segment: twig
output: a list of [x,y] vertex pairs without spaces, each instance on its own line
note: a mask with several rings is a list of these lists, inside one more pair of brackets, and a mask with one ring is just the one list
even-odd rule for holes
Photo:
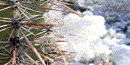
[[9,49],[10,54],[12,52],[13,46]]
[[22,26],[21,27],[21,28],[27,31],[31,34],[35,36],[35,34],[28,30]]
[[26,17],[27,17],[28,20],[33,21],[30,19],[31,18],[27,16],[24,12],[25,11],[23,11],[18,7],[21,13]]
[[64,9],[67,9],[72,13],[76,14],[80,16],[83,16],[72,9],[65,5],[61,3],[60,4],[64,7],[66,8]]
[[12,27],[8,27],[6,28],[5,28],[1,30],[0,31],[1,32],[10,28]]
[[[54,60],[40,53],[38,54],[40,55],[46,59],[47,59],[55,63],[56,63]],[[33,51],[30,47],[26,46],[27,47],[32,51]],[[26,51],[28,50],[24,50],[24,52]]]
[[[55,46],[57,50],[58,51],[57,54],[60,54],[62,56],[62,58],[64,61],[65,62],[65,65],[67,65],[67,62],[64,56],[63,56],[63,54],[61,53],[60,49],[54,41]],[[58,52],[60,52],[58,53]]]
[[13,21],[8,21],[0,19],[0,21],[10,23]]
[[20,18],[20,11],[18,9],[14,9],[13,12],[13,17],[16,18],[16,17]]
[[14,31],[14,27],[8,39],[8,41],[9,41]]
[[32,25],[37,26],[45,26],[43,27],[48,26],[57,26],[53,24],[43,24],[31,23],[21,23],[21,25],[34,26]]
[[38,52],[33,46],[32,44],[22,31],[20,30],[24,37],[27,42],[32,49],[34,53],[35,51],[35,53],[43,65],[46,65],[44,61],[41,57]]
[[40,53],[39,52],[40,55],[49,60],[53,62],[54,62],[54,60]]
[[[28,34],[25,36],[29,36],[33,34]],[[20,40],[24,38],[25,37],[21,37]]]
[[13,49],[13,59],[12,64],[15,65],[16,65],[16,51],[17,50]]
[[33,10],[34,9],[23,7],[25,6],[19,5],[22,7],[35,12],[44,13],[44,12]]
[[25,55],[37,65],[39,64],[31,58],[27,53],[23,52]]
[[20,9],[29,15],[31,15],[31,14],[19,6],[19,10]]
[[10,25],[8,24],[6,25],[4,25],[0,26],[0,28],[5,27]]
[[1,11],[11,8],[13,6],[8,6],[8,7],[1,9],[0,10]]
[[10,18],[0,17],[0,19],[7,19],[11,20],[13,18]]
[[0,49],[10,46],[10,44],[6,44],[8,45],[2,46],[1,45]]
[[6,51],[10,54],[9,50],[6,49],[6,48],[2,48]]
[[0,55],[8,56],[10,55],[6,54],[0,53]]
[[[83,16],[72,9],[65,5],[61,3],[58,4],[60,4],[64,7],[60,7],[61,8],[65,7],[63,8],[66,10],[67,8],[70,14],[70,12],[76,14],[80,16]],[[54,4],[53,2],[50,3]],[[58,6],[59,5],[55,4],[56,5]]]
[[6,4],[5,2],[0,1],[0,5],[8,5],[10,4]]
[[[32,7],[37,7],[42,9],[49,10],[59,11],[68,13],[72,13],[82,16],[80,14],[74,11],[73,12],[71,8],[71,11],[64,11],[55,9],[43,7],[35,6]],[[67,8],[68,8],[68,7],[67,6]]]
[[8,63],[11,63],[11,60],[9,61],[4,65],[11,65]]
[[21,63],[25,64],[25,63],[29,65],[30,63],[26,61],[23,61],[18,58],[18,59]]
[[2,43],[3,44],[7,43],[8,45],[9,41],[0,41],[0,45]]

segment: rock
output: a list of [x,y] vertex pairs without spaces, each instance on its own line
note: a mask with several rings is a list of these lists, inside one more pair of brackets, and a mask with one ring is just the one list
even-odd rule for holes
[[123,17],[121,21],[125,21],[126,22],[130,21],[130,13],[127,14]]
[[104,16],[107,24],[111,24],[117,22],[119,22],[121,19],[120,15],[116,12],[112,12],[109,11],[105,12],[103,16]]
[[121,3],[118,9],[117,9],[119,13],[124,13],[125,14],[129,13],[130,9],[130,7],[129,3],[125,2],[126,3]]

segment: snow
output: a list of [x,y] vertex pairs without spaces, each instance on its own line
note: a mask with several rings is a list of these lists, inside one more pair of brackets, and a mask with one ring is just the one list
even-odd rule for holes
[[67,16],[65,16],[63,20],[68,22],[65,23],[71,22],[73,21],[70,20],[75,20],[72,22],[75,22],[79,21],[80,19],[80,17],[78,15],[72,13],[68,14]]
[[113,53],[110,57],[110,59],[116,63],[116,65],[129,65],[130,63],[130,47],[129,47],[125,45],[115,45],[111,47],[111,48],[113,52]]
[[[65,20],[65,22],[63,26],[57,27],[52,28],[55,30],[56,30],[58,31],[54,33],[57,34],[63,34],[61,35],[65,36],[65,40],[68,41],[68,45],[67,42],[66,45],[62,45],[62,44],[66,44],[65,43],[61,43],[62,48],[63,49],[69,51],[74,51],[78,54],[77,55],[75,58],[76,61],[79,61],[84,60],[88,62],[90,59],[95,57],[96,56],[100,56],[98,55],[104,54],[104,58],[106,54],[107,55],[108,55],[110,51],[109,51],[108,47],[107,47],[104,45],[95,45],[94,44],[93,41],[97,39],[101,36],[106,33],[105,26],[103,25],[105,21],[104,17],[96,15],[86,15],[82,18],[75,14],[71,14],[73,13],[69,14],[65,17],[64,18],[63,20]],[[102,46],[105,49],[101,49]],[[107,52],[104,50],[108,50]],[[94,46],[93,48],[93,44]]]
[[83,15],[92,15],[94,14],[90,11],[85,11],[84,10]]
[[81,51],[76,52],[78,53],[75,58],[75,61],[86,61],[88,63],[91,58],[94,58],[94,50],[92,49],[87,49],[81,48],[83,49],[80,48],[79,50]]
[[[62,23],[62,21],[63,17],[62,12],[58,11],[50,11],[48,12],[44,14],[43,13],[43,18],[46,20],[43,22],[50,24],[51,21],[51,24],[58,24]],[[52,15],[52,13],[53,13],[53,14]],[[60,22],[57,22],[58,21]]]
[[[86,61],[87,64],[91,59],[97,59],[97,61],[95,61],[95,64],[100,64],[98,59],[102,59],[106,62],[108,63],[109,60],[111,60],[117,65],[129,65],[130,57],[130,48],[128,46],[120,44],[125,42],[123,41],[126,36],[125,35],[120,33],[116,33],[116,31],[112,28],[111,28],[108,30],[105,29],[105,24],[104,26],[105,20],[106,19],[102,16],[97,15],[93,15],[90,11],[86,11],[82,13],[86,16],[82,17],[79,17],[78,15],[71,13],[65,16],[63,16],[61,12],[50,11],[49,13],[45,13],[44,16],[46,20],[45,21],[45,22],[54,24],[57,23],[57,26],[56,26],[51,29],[56,31],[54,32],[53,32],[55,39],[58,40],[59,38],[68,42],[57,42],[59,43],[56,43],[60,45],[60,49],[65,50],[71,52],[76,52],[77,54],[74,59],[79,62],[82,61]],[[103,36],[104,35],[108,35],[102,39],[99,38]],[[57,15],[53,15],[52,12],[55,14]],[[125,43],[127,41],[126,39]],[[48,17],[49,16],[51,17]]]

